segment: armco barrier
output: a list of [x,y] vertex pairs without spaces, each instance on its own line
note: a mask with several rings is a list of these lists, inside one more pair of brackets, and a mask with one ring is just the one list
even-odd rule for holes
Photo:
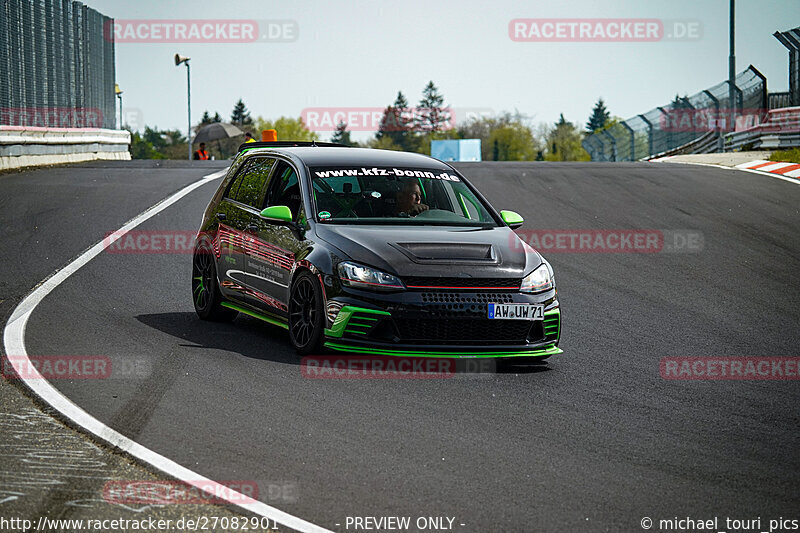
[[106,160],[130,160],[129,146],[131,141],[130,132],[122,130],[74,128],[52,128],[0,125],[0,170],[42,165],[47,165],[88,161],[101,159]]
[[753,127],[742,131],[729,134],[725,136],[725,146],[727,151],[744,149],[755,150],[770,150],[800,147],[800,106],[790,107],[770,110],[764,121]]

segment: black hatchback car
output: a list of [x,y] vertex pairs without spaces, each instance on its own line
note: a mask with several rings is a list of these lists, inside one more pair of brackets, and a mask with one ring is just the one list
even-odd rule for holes
[[522,225],[522,217],[511,211],[497,212],[459,172],[446,163],[418,154],[297,142],[244,144],[205,212],[193,255],[192,292],[197,315],[206,320],[230,320],[240,312],[288,329],[289,337],[298,354],[318,353],[325,348],[358,353],[443,357],[545,357],[562,352],[557,346],[560,335],[560,309],[551,265],[512,231]]

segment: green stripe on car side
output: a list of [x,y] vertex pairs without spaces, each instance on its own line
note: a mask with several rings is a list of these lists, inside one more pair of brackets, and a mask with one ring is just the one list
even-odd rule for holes
[[272,317],[249,309],[229,302],[222,302],[221,305],[228,308],[232,309],[261,320],[288,330],[288,325],[285,320],[278,317]]

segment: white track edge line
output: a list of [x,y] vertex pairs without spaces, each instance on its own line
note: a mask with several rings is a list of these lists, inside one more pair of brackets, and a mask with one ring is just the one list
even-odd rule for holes
[[[16,306],[4,329],[4,344],[6,356],[28,388],[49,405],[87,431],[116,448],[121,450],[181,481],[207,492],[213,491],[215,497],[248,511],[304,533],[331,533],[330,531],[261,502],[252,499],[210,479],[204,477],[153,451],[112,429],[79,407],[54,387],[36,371],[27,354],[24,337],[28,319],[39,303],[59,285],[127,232],[159,213],[196,189],[224,175],[225,169],[205,176],[180,190],[136,216],[119,229],[91,247],[75,259],[43,281]],[[28,362],[24,369],[19,367]]]
[[753,173],[764,176],[768,176],[795,184],[800,186],[800,179],[788,177],[782,175],[769,172],[765,172],[755,169],[743,168],[735,166],[733,167],[710,163],[705,163],[685,161],[664,161],[656,163],[665,163],[682,164],[704,166],[719,168],[721,169],[735,171],[743,171]]

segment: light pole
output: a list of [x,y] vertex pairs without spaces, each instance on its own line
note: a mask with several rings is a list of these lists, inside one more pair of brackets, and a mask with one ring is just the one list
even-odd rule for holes
[[188,124],[187,133],[188,155],[188,159],[192,161],[192,149],[191,122],[190,77],[189,57],[182,56],[176,53],[174,57],[176,67],[182,63],[185,63],[187,70],[187,102]]
[[735,131],[736,109],[736,102],[735,81],[736,75],[735,68],[735,0],[730,0],[729,25],[729,80],[728,78],[729,92],[730,122],[729,131]]
[[123,122],[122,101],[122,97],[123,91],[120,89],[118,84],[115,84],[115,93],[119,101],[119,130],[123,129]]

